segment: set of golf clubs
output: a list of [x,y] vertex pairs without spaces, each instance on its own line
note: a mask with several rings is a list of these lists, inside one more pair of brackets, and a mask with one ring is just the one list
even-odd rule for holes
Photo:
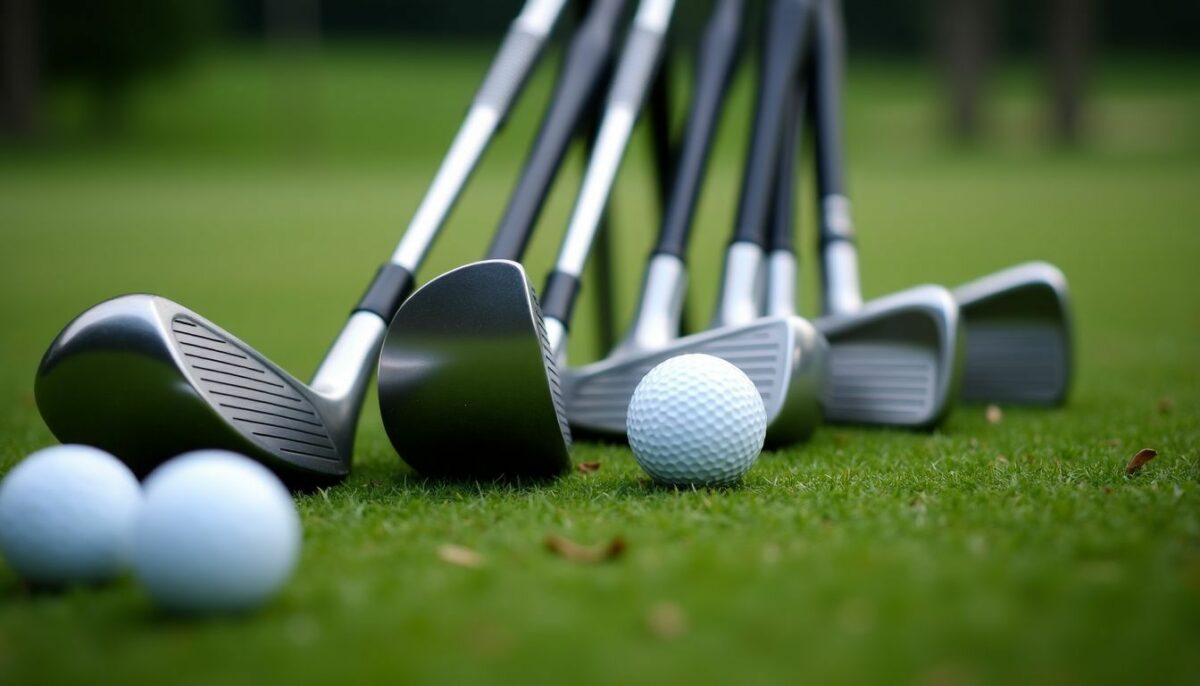
[[[733,240],[727,251],[716,313],[708,331],[680,336],[688,239],[731,79],[742,59],[744,26],[750,8],[745,0],[715,0],[698,47],[688,116],[677,143],[658,239],[647,268],[636,316],[625,339],[601,362],[571,368],[565,356],[570,322],[586,262],[647,95],[663,63],[675,0],[639,0],[618,51],[628,0],[592,0],[571,38],[543,121],[486,257],[435,278],[414,292],[415,276],[477,164],[518,98],[566,9],[567,0],[528,0],[514,22],[437,174],[390,261],[381,268],[307,386],[229,333],[178,303],[153,295],[127,295],[103,302],[78,316],[54,340],[38,371],[34,393],[44,421],[60,441],[100,446],[143,474],[177,453],[217,447],[253,456],[298,488],[337,482],[350,472],[356,425],[377,359],[379,404],[388,436],[402,459],[423,475],[460,478],[549,477],[567,470],[572,434],[623,437],[628,403],[640,378],[658,363],[685,352],[714,354],[740,367],[758,387],[768,414],[768,446],[804,440],[821,421],[919,428],[938,425],[957,400],[1053,405],[1065,402],[1071,378],[1071,334],[1065,278],[1047,263],[1024,264],[955,289],[925,285],[863,303],[840,141],[843,28],[839,0],[765,0],[758,83]],[[601,111],[581,187],[555,265],[538,297],[519,262],[572,142]],[[811,128],[815,160],[824,312],[811,322],[796,315],[795,197],[800,139]]]

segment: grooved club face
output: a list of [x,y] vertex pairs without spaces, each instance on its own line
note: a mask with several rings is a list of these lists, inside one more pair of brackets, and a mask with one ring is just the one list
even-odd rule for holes
[[921,286],[869,302],[854,313],[822,317],[814,323],[830,343],[830,375],[823,401],[826,419],[831,422],[873,424],[920,428],[935,425],[945,417],[957,395],[961,377],[961,334],[959,310],[949,292],[937,286]]
[[730,362],[747,374],[763,398],[768,420],[767,442],[771,445],[781,445],[807,438],[821,419],[820,392],[825,380],[828,351],[824,338],[805,320],[794,317],[771,317],[757,320],[753,324],[717,329],[679,339],[657,350],[613,357],[596,363],[568,370],[565,374],[565,404],[572,427],[582,432],[611,436],[625,436],[628,406],[637,384],[656,365],[674,356],[690,353],[710,354]]
[[956,289],[953,293],[961,308],[965,332],[965,356],[962,395],[965,400],[975,402],[1006,402],[1035,405],[1058,405],[1066,401],[1072,374],[1072,337],[1067,282],[1061,271],[1048,263],[1035,262],[1020,265],[985,277]]
[[380,410],[391,442],[403,460],[423,475],[456,478],[490,479],[520,477],[543,478],[559,474],[569,466],[570,433],[564,417],[557,370],[547,342],[540,310],[521,265],[504,260],[476,262],[441,275],[414,293],[399,310],[388,331],[378,365]]
[[44,356],[35,381],[36,402],[49,429],[63,443],[83,442],[110,451],[142,475],[178,453],[201,448],[227,449],[255,457],[295,485],[339,480],[349,472],[358,407],[319,395],[235,337],[185,307],[164,298],[148,295],[128,295],[109,300],[84,312],[63,330]]

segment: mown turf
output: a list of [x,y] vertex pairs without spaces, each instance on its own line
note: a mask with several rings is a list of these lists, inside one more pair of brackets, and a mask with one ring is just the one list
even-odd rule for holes
[[[990,137],[973,149],[941,143],[929,73],[911,65],[863,65],[851,70],[848,125],[868,296],[927,280],[952,284],[1024,259],[1051,259],[1068,273],[1077,305],[1079,372],[1070,406],[1050,412],[1009,408],[992,424],[980,407],[963,408],[935,433],[823,428],[810,443],[764,455],[741,487],[684,493],[652,487],[622,447],[582,443],[574,459],[602,467],[536,487],[428,483],[408,473],[390,449],[372,402],[361,425],[356,474],[343,486],[300,497],[306,542],[299,574],[278,600],[249,617],[183,622],[157,615],[132,583],[56,594],[30,593],[0,566],[0,683],[246,683],[464,682],[1149,683],[1195,683],[1200,660],[1200,346],[1199,278],[1200,92],[1195,64],[1124,62],[1101,69],[1085,147],[1071,152],[1043,146],[1033,73],[1020,67],[1001,75]],[[97,140],[75,122],[69,92],[54,104],[59,137],[41,148],[0,151],[0,470],[51,440],[34,407],[30,382],[41,350],[72,315],[105,296],[130,291],[160,292],[201,311],[301,376],[313,367],[376,263],[386,256],[429,179],[482,71],[486,55],[327,48],[317,66],[280,63],[255,52],[222,53],[138,101],[128,131],[115,141]],[[483,253],[550,83],[544,72],[485,163],[424,270],[424,278]],[[703,322],[736,198],[750,83],[742,80],[705,191],[694,248],[693,319]],[[654,226],[655,208],[645,146],[638,142],[618,186],[616,209],[619,313],[627,319]],[[545,271],[570,205],[577,164],[555,191],[529,263],[533,275]],[[550,533],[588,544],[624,538],[626,555],[604,564],[578,565],[544,550]],[[571,356],[583,362],[597,355],[590,303],[580,314]],[[478,569],[448,564],[437,553],[444,543],[469,547],[485,558]],[[1136,477],[1123,475],[1125,460],[1143,446],[1161,454]]]

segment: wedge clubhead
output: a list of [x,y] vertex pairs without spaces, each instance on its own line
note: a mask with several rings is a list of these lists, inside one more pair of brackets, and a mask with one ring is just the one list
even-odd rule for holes
[[1072,377],[1073,357],[1069,291],[1066,279],[1058,268],[1043,262],[1029,262],[992,274],[956,288],[953,293],[962,313],[965,336],[965,348],[962,399],[971,402],[993,402],[1051,406],[1066,403]]
[[[539,304],[521,266],[507,260],[485,260],[448,272],[419,290],[401,308],[389,329],[380,359],[380,405],[391,441],[402,459],[422,474],[458,478],[546,478],[560,473],[569,466],[570,437],[556,369],[563,362],[569,317],[578,293],[580,275],[647,90],[658,67],[674,0],[641,0],[610,86],[594,148],[559,257]],[[568,130],[554,121],[579,108],[566,105],[582,93],[564,77],[526,169],[555,170],[562,152],[548,141],[566,139],[552,132]],[[524,246],[545,194],[541,192],[514,201],[528,209],[517,213],[529,220],[505,221],[494,245]],[[592,50],[574,55],[598,54]]]
[[811,323],[796,317],[760,318],[751,324],[716,329],[677,339],[663,347],[637,354],[617,356],[592,364],[570,369],[564,376],[565,403],[572,427],[582,435],[623,436],[626,431],[626,416],[630,400],[639,382],[656,365],[678,355],[696,353],[713,355],[734,364],[748,376],[762,396],[767,416],[767,444],[773,446],[785,445],[807,438],[821,421],[820,392],[825,383],[828,349],[824,339]]
[[[295,485],[341,478],[349,472],[356,424],[370,367],[358,364],[360,371],[334,381],[334,376],[318,377],[311,387],[300,382],[242,341],[190,310],[165,298],[149,295],[127,295],[94,306],[66,327],[51,345],[37,374],[35,392],[44,419],[63,443],[86,443],[117,454],[140,476],[147,473],[164,460],[197,447],[226,449],[254,457]],[[382,333],[382,322],[372,313],[352,322],[362,353],[371,354],[372,340]],[[346,367],[355,367],[355,359],[346,356]]]
[[814,323],[830,342],[830,376],[823,402],[826,419],[831,422],[871,424],[924,428],[938,424],[951,409],[961,375],[961,331],[958,308],[949,292],[937,286],[920,286],[868,302],[852,313],[822,317]]
[[398,313],[386,337],[379,360],[381,414],[391,442],[405,461],[422,475],[444,478],[550,478],[568,469],[570,437],[562,407],[560,386],[554,362],[548,355],[540,309],[521,265],[510,261],[494,260],[473,263],[443,274],[415,291]]
[[413,287],[413,277],[482,156],[519,95],[565,5],[565,0],[527,0],[508,32],[448,152],[390,261],[380,269],[307,387],[236,338],[186,308],[161,297],[137,294],[106,301],[81,314],[60,333],[44,356],[34,385],[38,406],[46,424],[60,441],[90,444],[105,449],[143,473],[183,451],[223,447],[256,457],[295,487],[329,484],[344,478],[350,472],[355,424],[388,322]]

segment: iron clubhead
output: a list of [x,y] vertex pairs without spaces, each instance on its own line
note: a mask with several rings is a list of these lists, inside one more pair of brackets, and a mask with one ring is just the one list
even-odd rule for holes
[[549,350],[539,305],[521,265],[507,260],[489,260],[469,264],[439,276],[415,292],[399,309],[386,335],[379,362],[379,403],[387,434],[402,459],[422,475],[453,479],[550,478],[569,468],[570,432],[566,423],[555,362]]
[[945,418],[958,394],[961,382],[962,334],[959,309],[948,290],[927,284],[870,301],[853,313],[824,316],[814,322],[830,343],[830,376],[824,399],[825,418],[831,422],[921,428],[934,426]]
[[821,420],[820,398],[827,371],[828,346],[823,336],[806,320],[796,317],[766,317],[745,325],[720,328],[678,339],[659,349],[614,356],[592,364],[568,370],[564,373],[564,393],[568,419],[572,427],[582,433],[613,437],[625,437],[627,408],[636,386],[654,366],[674,356],[690,353],[704,353],[724,359],[745,372],[763,396],[768,418],[767,445],[780,446],[807,438]]
[[956,288],[953,293],[961,311],[965,333],[965,350],[962,398],[971,402],[1004,402],[1034,405],[1061,405],[1066,401],[1072,377],[1073,343],[1069,293],[1066,278],[1058,268],[1045,262],[1028,262],[984,277]]
[[158,296],[139,294],[118,297],[94,306],[74,319],[55,339],[40,363],[35,382],[35,396],[41,415],[54,436],[64,443],[84,442],[115,454],[140,475],[181,452],[202,448],[225,449],[251,456],[276,471],[289,485],[302,486],[334,482],[345,477],[350,469],[359,404],[334,401],[312,390],[235,337],[184,306]]

